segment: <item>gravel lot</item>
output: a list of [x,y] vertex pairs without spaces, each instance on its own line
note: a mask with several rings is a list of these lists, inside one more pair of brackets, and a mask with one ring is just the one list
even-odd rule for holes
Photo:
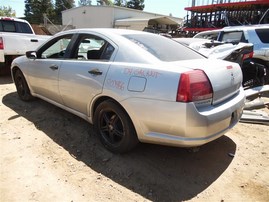
[[[0,144],[1,158],[0,201],[75,201],[172,201],[269,201],[269,126],[264,125],[240,123],[224,136],[208,144],[193,150],[152,145],[142,144],[132,152],[124,155],[116,155],[105,150],[94,133],[91,125],[83,120],[48,103],[38,99],[32,102],[23,102],[17,96],[14,85],[9,77],[0,77]],[[263,109],[268,113],[269,109]]]

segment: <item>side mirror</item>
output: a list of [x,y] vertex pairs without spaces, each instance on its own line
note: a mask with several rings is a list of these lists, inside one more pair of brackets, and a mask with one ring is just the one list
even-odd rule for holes
[[26,57],[30,59],[36,59],[37,57],[36,51],[27,51],[26,53]]

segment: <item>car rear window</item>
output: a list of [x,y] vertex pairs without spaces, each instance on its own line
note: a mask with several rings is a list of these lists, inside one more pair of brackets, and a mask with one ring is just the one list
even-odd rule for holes
[[153,35],[145,34],[129,34],[127,35],[123,35],[123,36],[139,46],[140,47],[147,51],[156,57],[160,60],[169,62],[176,61],[184,60],[197,59],[205,58],[205,57],[189,48],[181,44],[163,36],[156,35],[152,34]]
[[257,29],[255,30],[258,36],[263,43],[269,43],[269,29]]
[[22,22],[18,22],[11,20],[0,20],[0,32],[5,32],[22,33],[31,34],[33,33],[30,27],[27,23]]
[[223,42],[234,43],[236,44],[237,43],[245,41],[245,39],[244,35],[242,31],[237,31],[233,32],[226,32],[224,33],[221,41]]

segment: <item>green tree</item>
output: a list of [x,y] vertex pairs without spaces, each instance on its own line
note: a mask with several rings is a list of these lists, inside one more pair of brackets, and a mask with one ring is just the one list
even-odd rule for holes
[[51,0],[25,0],[25,11],[24,13],[26,21],[27,19],[30,23],[34,24],[38,24],[42,23],[44,18],[43,17],[44,13],[48,18],[52,18],[54,15],[54,9]]
[[127,2],[127,7],[130,8],[139,10],[143,10],[145,6],[144,4],[144,0],[131,0]]
[[24,11],[25,19],[28,20],[32,17],[33,13],[32,8],[31,4],[32,6],[32,0],[26,0],[24,1],[25,5],[25,10]]
[[0,16],[13,17],[17,16],[16,15],[15,11],[13,10],[12,9],[10,6],[6,7],[7,6],[0,6]]
[[110,0],[97,0],[97,5],[106,5],[110,6],[113,5],[112,1]]
[[83,6],[92,5],[92,1],[90,0],[79,0],[78,4],[79,6]]
[[58,24],[62,24],[62,11],[72,8],[76,5],[75,4],[74,0],[55,0],[54,10],[53,17],[50,19],[53,23]]
[[122,7],[125,7],[126,5],[126,0],[114,0],[114,5]]

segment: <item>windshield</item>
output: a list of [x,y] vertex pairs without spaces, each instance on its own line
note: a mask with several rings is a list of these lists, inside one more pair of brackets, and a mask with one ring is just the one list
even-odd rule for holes
[[170,39],[165,37],[156,35],[140,34],[129,34],[127,35],[123,35],[123,36],[150,53],[156,57],[160,60],[169,62],[176,61],[184,60],[197,59],[205,58],[205,57],[189,48],[182,45],[181,44]]

